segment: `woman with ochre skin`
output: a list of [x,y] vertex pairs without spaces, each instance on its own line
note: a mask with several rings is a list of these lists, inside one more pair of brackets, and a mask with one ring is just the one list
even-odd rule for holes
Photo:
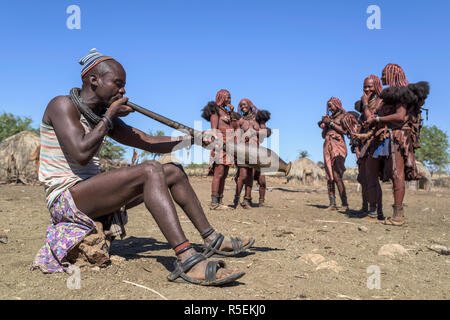
[[409,83],[402,68],[396,64],[388,64],[383,70],[381,79],[383,84],[389,86],[381,94],[382,104],[375,114],[370,114],[368,110],[365,111],[367,119],[364,125],[369,128],[373,128],[375,135],[374,139],[370,146],[366,172],[369,180],[368,191],[370,206],[375,207],[378,200],[377,187],[374,182],[380,175],[383,181],[391,180],[393,184],[394,203],[393,208],[393,216],[382,221],[385,225],[406,226],[406,220],[404,215],[403,202],[405,194],[405,180],[415,180],[419,178],[415,161],[414,150],[419,147],[418,138],[420,132],[421,108],[424,104],[429,92],[429,86],[427,82],[421,82],[414,84]]
[[[252,145],[258,145],[262,142],[264,138],[270,136],[270,129],[267,128],[265,124],[270,118],[270,113],[264,110],[260,111],[254,106],[251,100],[247,99],[242,99],[239,103],[239,112],[241,117],[237,123],[238,128],[237,133],[238,141],[244,143]],[[239,159],[238,157],[236,181],[236,191],[234,201],[234,208],[237,208],[240,200],[240,194],[245,184],[245,191],[244,200],[240,205],[245,209],[251,208],[251,195],[254,177],[256,177],[259,185],[259,206],[264,206],[266,183],[264,175],[244,163],[239,163]]]
[[323,129],[322,136],[325,139],[323,148],[324,152],[324,160],[330,204],[327,210],[337,210],[335,194],[335,185],[337,185],[339,194],[342,202],[342,209],[339,211],[348,212],[348,205],[346,191],[343,179],[343,175],[345,171],[345,159],[347,155],[347,149],[343,135],[347,134],[347,130],[340,124],[345,115],[345,111],[342,107],[341,101],[337,98],[332,97],[327,103],[327,115],[322,118],[318,125]]

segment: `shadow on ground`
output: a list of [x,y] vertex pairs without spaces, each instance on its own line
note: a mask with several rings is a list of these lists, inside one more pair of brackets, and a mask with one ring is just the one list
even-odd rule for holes
[[[123,257],[128,260],[143,259],[153,259],[165,266],[168,271],[173,271],[175,267],[174,265],[176,260],[175,256],[144,255],[142,254],[154,251],[167,250],[171,249],[170,245],[167,243],[159,241],[153,238],[148,238],[130,237],[123,240],[114,240],[111,245],[110,251],[111,255],[115,255]],[[251,248],[232,257],[233,258],[242,258],[254,255],[257,252],[284,251],[286,249],[252,246]],[[197,252],[202,252],[203,248],[201,244],[193,244],[193,246]],[[218,255],[214,255],[209,259],[220,259],[225,257]]]

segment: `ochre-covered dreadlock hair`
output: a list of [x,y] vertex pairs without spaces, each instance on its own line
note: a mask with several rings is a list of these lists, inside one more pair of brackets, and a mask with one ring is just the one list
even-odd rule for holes
[[329,114],[329,110],[328,103],[331,103],[339,109],[345,112],[344,107],[343,109],[341,100],[335,97],[331,97],[327,102],[326,110],[327,114]]
[[365,80],[371,79],[372,80],[373,80],[374,85],[376,93],[379,96],[383,90],[382,82],[381,81],[379,77],[375,75],[369,75]]
[[216,95],[216,99],[215,101],[218,106],[222,106],[224,103],[227,95],[230,94],[228,90],[224,89],[222,89],[218,91]]
[[408,86],[409,83],[404,72],[404,71],[399,65],[395,64],[387,64],[384,69],[386,80],[386,84],[390,87],[404,87]]

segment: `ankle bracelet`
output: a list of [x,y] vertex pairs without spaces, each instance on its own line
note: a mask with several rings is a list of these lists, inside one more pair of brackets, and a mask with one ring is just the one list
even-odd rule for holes
[[186,240],[182,242],[173,247],[173,251],[174,250],[176,255],[177,255],[185,251],[186,248],[192,247],[188,240]]
[[194,247],[190,244],[187,245],[187,246],[183,248],[178,250],[179,251],[175,251],[175,253],[177,256],[187,251],[188,250],[192,249]]
[[205,239],[212,234],[215,230],[213,227],[211,227],[209,228],[200,234],[203,239]]

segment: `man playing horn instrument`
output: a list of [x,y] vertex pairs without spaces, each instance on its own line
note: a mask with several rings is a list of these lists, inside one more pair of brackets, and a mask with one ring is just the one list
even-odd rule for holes
[[[243,239],[226,237],[215,231],[207,219],[200,203],[182,167],[172,163],[162,165],[155,161],[146,161],[137,165],[101,173],[99,169],[99,152],[106,135],[120,143],[154,153],[169,153],[176,147],[192,144],[192,136],[175,138],[150,136],[141,131],[126,124],[122,119],[133,110],[126,104],[128,99],[125,95],[126,74],[121,64],[112,58],[101,54],[94,49],[82,59],[82,89],[72,89],[70,96],[59,96],[51,100],[44,113],[41,125],[41,161],[39,175],[41,181],[45,183],[46,199],[53,223],[48,229],[46,242],[34,259],[33,267],[47,273],[67,271],[69,267],[66,260],[67,254],[95,229],[94,219],[108,216],[124,206],[130,208],[143,202],[177,256],[174,271],[167,277],[170,282],[180,277],[191,283],[205,285],[219,285],[231,282],[243,276],[243,271],[224,269],[224,261],[206,261],[214,253],[234,255],[252,245],[253,239],[247,238]],[[197,253],[184,234],[175,207],[174,201],[182,208],[204,240],[204,254]]]

